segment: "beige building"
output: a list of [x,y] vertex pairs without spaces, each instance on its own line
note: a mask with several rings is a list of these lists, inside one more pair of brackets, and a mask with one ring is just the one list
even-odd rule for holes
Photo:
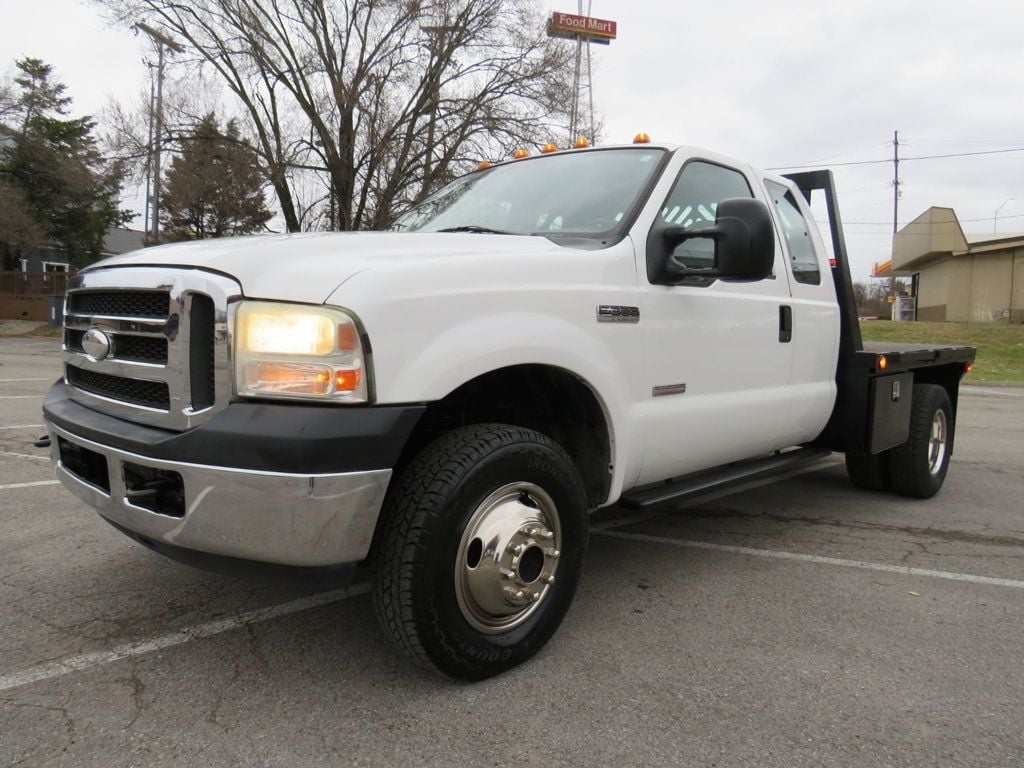
[[893,238],[892,265],[893,275],[912,277],[912,290],[916,299],[917,319],[923,321],[964,321],[984,323],[1003,322],[1024,323],[1024,234],[965,235],[952,208],[932,207],[901,229]]

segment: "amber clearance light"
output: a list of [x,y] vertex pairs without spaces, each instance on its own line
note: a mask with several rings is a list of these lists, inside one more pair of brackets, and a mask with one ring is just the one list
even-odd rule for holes
[[591,142],[585,137],[581,136],[574,141],[572,146],[577,149],[589,147]]
[[529,156],[530,154],[528,150],[524,148],[520,148],[515,150],[513,154],[513,159],[523,159]]
[[542,146],[540,152],[545,153],[551,153],[557,151],[558,148],[556,144],[550,142]]
[[634,137],[633,142],[635,144],[639,144],[650,143],[651,139],[649,135],[645,132],[640,132]]

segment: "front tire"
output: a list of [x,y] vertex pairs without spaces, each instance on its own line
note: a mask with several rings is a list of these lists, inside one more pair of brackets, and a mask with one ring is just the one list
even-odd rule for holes
[[942,486],[947,472],[951,453],[953,430],[952,408],[947,392],[941,385],[923,384],[914,384],[910,421],[909,436],[907,442],[890,450],[889,466],[893,490],[902,495],[919,498],[929,498],[935,495]]
[[495,675],[527,660],[546,643],[560,624],[570,605],[581,573],[587,540],[588,514],[584,488],[573,463],[562,448],[542,434],[515,426],[484,424],[465,427],[447,433],[423,450],[397,479],[386,500],[373,552],[373,593],[377,613],[386,631],[412,658],[456,678],[476,680]]

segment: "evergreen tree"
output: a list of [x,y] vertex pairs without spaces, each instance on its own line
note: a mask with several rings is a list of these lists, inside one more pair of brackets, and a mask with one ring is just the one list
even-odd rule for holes
[[210,114],[201,119],[190,136],[184,139],[182,152],[172,160],[162,201],[161,221],[167,238],[173,240],[201,239],[253,233],[262,230],[273,214],[266,206],[263,181],[255,151],[241,139],[237,125],[232,119],[222,132],[214,115]]
[[65,86],[53,79],[52,68],[38,59],[26,58],[16,62],[18,73],[14,80],[17,90],[13,95],[13,103],[3,113],[8,124],[0,126],[4,139],[0,151],[0,221],[20,222],[17,228],[0,226],[0,246],[8,269],[13,268],[21,248],[28,245],[52,244],[65,252],[73,265],[83,266],[99,258],[106,233],[111,226],[122,225],[132,217],[132,213],[119,211],[117,205],[120,178],[119,169],[108,167],[98,149],[93,132],[95,124],[89,117],[67,118],[71,99],[65,95]]

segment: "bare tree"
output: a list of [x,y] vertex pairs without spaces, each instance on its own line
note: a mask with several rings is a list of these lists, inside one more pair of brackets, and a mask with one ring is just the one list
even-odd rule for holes
[[546,37],[537,0],[98,0],[127,24],[143,20],[166,31],[216,74],[238,101],[289,231],[300,230],[304,213],[294,196],[293,177],[297,171],[319,170],[327,182],[334,226],[340,230],[383,226],[396,212],[480,159],[505,155],[514,146],[545,141],[558,133],[569,105],[565,76],[570,47]]

